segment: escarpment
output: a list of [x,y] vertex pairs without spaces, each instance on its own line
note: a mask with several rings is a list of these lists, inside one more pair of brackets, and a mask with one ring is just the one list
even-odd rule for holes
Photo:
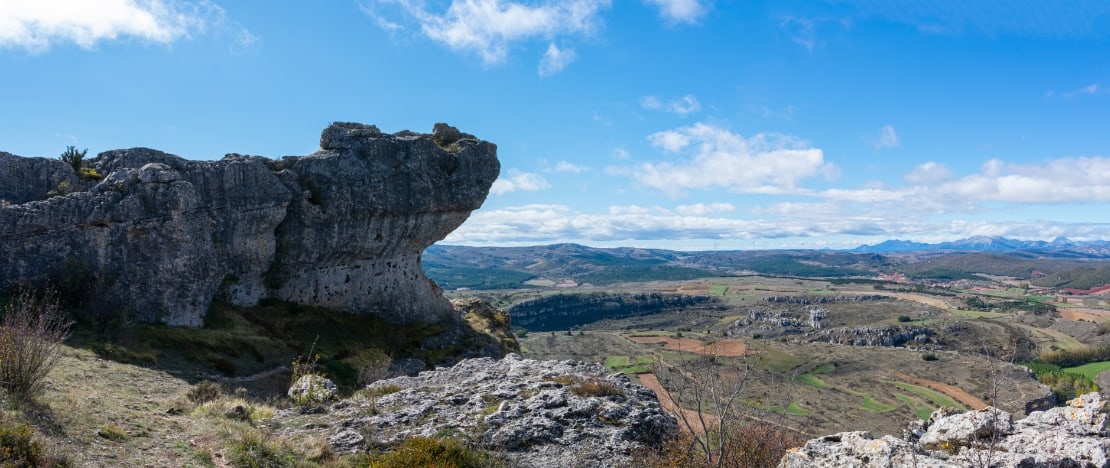
[[146,148],[107,151],[86,162],[81,175],[61,160],[0,155],[0,290],[49,284],[93,307],[125,308],[136,321],[199,326],[212,301],[220,297],[236,305],[250,306],[266,297],[349,312],[376,314],[393,321],[439,322],[455,316],[451,305],[424,275],[420,260],[423,250],[458,227],[485,199],[500,170],[495,145],[437,123],[432,134],[405,132],[385,134],[369,124],[336,123],[323,130],[319,152],[276,160],[230,153],[220,161],[194,161]]

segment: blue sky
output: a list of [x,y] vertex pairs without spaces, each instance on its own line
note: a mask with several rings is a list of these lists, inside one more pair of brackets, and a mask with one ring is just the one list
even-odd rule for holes
[[56,156],[69,144],[94,152],[145,145],[193,159],[217,159],[230,152],[277,157],[315,152],[320,130],[333,120],[372,123],[387,131],[428,131],[441,120],[498,145],[503,172],[486,203],[446,242],[473,245],[526,245],[562,242],[688,249],[843,248],[895,238],[934,242],[985,234],[1030,239],[1110,239],[1110,2],[939,1],[483,0],[335,0],[319,2],[199,0],[3,0],[0,8],[0,150],[27,156]]

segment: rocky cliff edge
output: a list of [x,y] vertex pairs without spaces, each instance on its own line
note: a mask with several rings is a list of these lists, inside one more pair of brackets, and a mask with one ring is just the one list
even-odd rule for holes
[[58,159],[20,157],[0,151],[0,259],[0,291],[51,284],[89,307],[126,309],[134,320],[199,327],[213,299],[219,298],[246,307],[268,298],[356,313],[372,313],[396,322],[452,320],[454,311],[437,286],[424,276],[420,260],[423,250],[458,227],[484,201],[500,170],[495,145],[439,123],[430,135],[405,131],[387,135],[369,124],[336,123],[323,130],[319,151],[306,156],[273,159],[231,154],[218,161],[194,161],[146,148],[107,151],[86,162],[81,173]]
[[1069,401],[1066,406],[1030,413],[1027,417],[1015,421],[1011,414],[994,408],[959,413],[945,408],[935,411],[928,421],[920,420],[911,423],[902,438],[887,436],[876,439],[868,432],[845,432],[810,440],[801,448],[792,450],[781,460],[779,468],[842,467],[912,467],[950,468],[974,466],[991,467],[1041,467],[1110,468],[1110,439],[1106,438],[1110,405],[1100,393],[1091,393]]

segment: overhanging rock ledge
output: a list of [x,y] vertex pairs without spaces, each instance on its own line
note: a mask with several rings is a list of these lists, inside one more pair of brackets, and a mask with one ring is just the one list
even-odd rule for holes
[[231,154],[218,161],[193,161],[145,147],[107,151],[84,164],[103,178],[82,178],[66,162],[45,158],[26,158],[0,153],[0,291],[49,284],[80,296],[87,306],[126,309],[134,320],[199,327],[212,301],[219,297],[245,307],[267,298],[355,313],[375,314],[396,322],[451,320],[454,311],[437,286],[425,277],[419,260],[424,249],[453,231],[484,201],[500,169],[495,145],[439,123],[430,135],[407,131],[386,135],[370,124],[334,123],[322,132],[320,150],[310,155],[275,159]]

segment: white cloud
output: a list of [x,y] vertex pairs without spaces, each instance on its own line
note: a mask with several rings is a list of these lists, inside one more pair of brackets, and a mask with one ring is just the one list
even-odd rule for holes
[[616,159],[618,161],[627,161],[632,158],[632,154],[627,150],[623,148],[614,148],[613,151],[613,159]]
[[656,96],[644,96],[639,99],[640,104],[644,109],[653,110],[660,110],[663,106],[662,100]]
[[879,135],[874,144],[875,149],[894,148],[900,146],[901,142],[894,127],[891,125],[886,125],[879,129]]
[[731,203],[715,202],[715,203],[705,204],[700,203],[689,205],[680,205],[675,207],[675,212],[676,212],[682,215],[693,216],[703,216],[715,213],[732,212],[735,208]]
[[[189,35],[191,31],[203,31],[208,23],[223,21],[223,10],[209,2],[182,2],[171,0],[6,0],[0,3],[0,47],[22,49],[35,53],[45,52],[54,44],[68,42],[87,49],[95,47],[99,42],[128,38],[157,43],[166,44]],[[240,36],[240,41],[257,42],[257,38],[246,31],[247,36]]]
[[706,123],[698,123],[691,126],[655,133],[647,137],[651,144],[671,153],[682,153],[692,148],[691,158],[673,162],[645,163],[630,169],[631,177],[641,185],[660,190],[672,196],[677,196],[690,189],[722,188],[737,193],[783,194],[798,191],[798,182],[808,178],[833,175],[836,166],[825,162],[821,149],[808,147],[805,142],[789,136],[762,133],[749,138]]
[[551,43],[540,62],[538,66],[537,72],[539,76],[544,77],[550,76],[561,71],[577,58],[574,49],[570,48],[559,49],[554,43]]
[[943,165],[933,161],[929,161],[918,166],[904,177],[908,182],[926,185],[946,181],[952,178],[953,174],[948,168]]
[[[512,46],[517,43],[538,39],[552,40],[558,37],[592,34],[601,24],[600,11],[610,6],[610,0],[543,0],[529,4],[508,0],[451,0],[446,10],[441,12],[430,11],[426,2],[419,0],[369,0],[361,8],[379,24],[387,24],[391,31],[397,23],[385,19],[383,10],[372,5],[397,5],[408,18],[416,22],[422,34],[455,50],[475,54],[488,66],[505,62]],[[573,59],[573,51],[556,59],[552,57],[552,46],[549,45],[545,60]],[[561,66],[552,66],[545,70],[558,71]],[[556,54],[565,52],[556,47]],[[557,60],[548,65],[560,65]],[[541,75],[545,69],[541,63]]]
[[558,173],[581,173],[589,170],[589,168],[571,163],[567,161],[559,161],[555,166],[549,169],[545,170],[545,172]]
[[672,102],[670,106],[671,111],[679,115],[684,116],[701,109],[701,105],[695,96],[688,94]]
[[524,172],[514,168],[509,168],[507,176],[500,176],[493,184],[490,189],[491,194],[499,195],[517,191],[537,191],[551,187],[546,180],[541,176],[537,174]]
[[640,106],[648,110],[660,110],[673,113],[680,116],[684,117],[701,109],[701,105],[697,98],[691,94],[665,102],[659,96],[644,96],[639,99]]
[[712,2],[707,0],[645,0],[645,3],[657,8],[659,16],[666,22],[672,24],[694,24],[709,11]]
[[817,43],[816,30],[816,26],[814,20],[807,18],[784,17],[781,21],[779,25],[791,41],[803,47],[808,51],[812,52]]

